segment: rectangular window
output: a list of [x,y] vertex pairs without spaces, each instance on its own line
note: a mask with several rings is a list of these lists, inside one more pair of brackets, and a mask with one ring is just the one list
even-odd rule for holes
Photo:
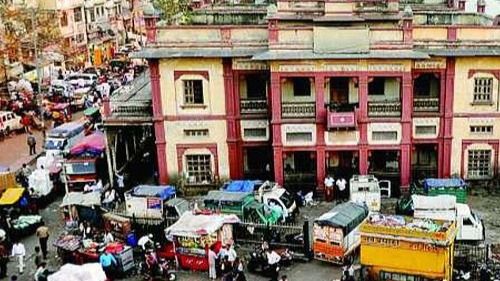
[[203,85],[202,80],[185,80],[183,81],[184,85],[184,103],[188,105],[200,105],[204,103],[203,90]]
[[311,142],[312,140],[312,133],[310,132],[289,132],[291,133],[286,133],[286,141],[289,142]]
[[470,133],[475,134],[492,134],[493,132],[493,125],[486,125],[484,126],[470,126]]
[[415,134],[418,135],[432,135],[436,134],[437,130],[436,126],[432,125],[422,125],[420,126],[415,126]]
[[60,17],[60,22],[61,26],[65,27],[66,25],[67,27],[68,23],[67,13],[66,11],[62,11],[61,18]]
[[372,132],[372,140],[377,141],[397,140],[397,131],[381,131],[377,132]]
[[294,78],[292,79],[293,83],[293,92],[294,96],[310,96],[311,94],[311,84],[309,78]]
[[204,137],[209,135],[209,130],[207,129],[188,129],[184,130],[184,136],[187,137]]
[[211,163],[211,155],[206,155],[202,154],[200,155],[186,155],[186,165],[188,180],[191,182],[198,183],[211,182],[212,178]]
[[246,76],[247,98],[250,99],[265,99],[266,95],[267,81],[266,76],[262,74],[250,74]]
[[491,150],[468,150],[468,171],[467,173],[469,178],[483,178],[491,176],[492,169],[491,164],[491,157],[492,153]]
[[245,138],[264,138],[267,136],[267,132],[266,128],[244,128],[244,129],[243,133]]
[[89,11],[89,17],[91,22],[94,22],[95,20],[95,15],[94,11]]
[[493,80],[493,78],[475,78],[474,83],[474,89],[473,102],[476,103],[488,103],[492,102]]
[[368,95],[385,95],[385,79],[381,77],[374,77],[371,82],[368,83]]
[[82,21],[82,12],[81,8],[76,8],[72,11],[74,11],[74,20],[75,22],[79,22]]

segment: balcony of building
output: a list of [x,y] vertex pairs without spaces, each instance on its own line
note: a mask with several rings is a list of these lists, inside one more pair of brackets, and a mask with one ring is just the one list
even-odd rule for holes
[[352,129],[356,127],[356,110],[358,106],[358,88],[357,79],[348,77],[333,77],[328,80],[325,92],[329,94],[329,103],[326,104],[327,108],[327,127],[329,130],[336,129]]
[[397,117],[401,116],[401,82],[399,78],[389,77],[373,77],[369,79],[368,88],[368,117]]
[[267,115],[268,111],[267,93],[268,89],[267,85],[268,83],[268,75],[265,73],[254,73],[250,74],[242,75],[239,78],[240,106],[240,110],[242,115]]
[[440,101],[439,97],[440,93],[440,80],[437,74],[430,73],[426,73],[419,76],[414,80],[413,87],[413,112],[417,113],[424,112],[428,113],[431,112],[439,112],[440,106]]
[[307,77],[293,77],[285,80],[282,86],[282,118],[314,118],[316,113],[316,106],[314,88],[312,85],[314,84],[314,79]]

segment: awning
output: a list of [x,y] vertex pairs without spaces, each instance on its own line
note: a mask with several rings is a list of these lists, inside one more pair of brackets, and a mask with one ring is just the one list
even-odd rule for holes
[[65,195],[61,204],[60,207],[71,206],[69,205],[87,206],[85,207],[100,206],[101,204],[101,194],[98,192],[83,193],[81,192],[70,192]]
[[197,215],[190,212],[185,212],[179,219],[178,221],[169,227],[165,231],[167,236],[196,237],[198,237],[216,232],[218,230],[225,224],[235,223],[239,223],[240,221],[236,215]]
[[5,190],[0,199],[0,205],[11,205],[17,202],[22,196],[25,190],[24,188],[9,188]]
[[421,52],[410,50],[398,50],[386,51],[374,50],[364,53],[315,53],[311,50],[304,50],[292,51],[288,50],[284,51],[272,50],[254,55],[252,59],[265,61],[272,60],[296,60],[319,59],[426,59],[430,58],[428,54]]

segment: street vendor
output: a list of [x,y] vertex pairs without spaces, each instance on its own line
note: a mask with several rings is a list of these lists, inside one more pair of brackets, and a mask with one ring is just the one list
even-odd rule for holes
[[141,247],[145,252],[146,248],[150,248],[154,246],[153,236],[152,234],[148,234],[141,237],[138,241],[137,245]]

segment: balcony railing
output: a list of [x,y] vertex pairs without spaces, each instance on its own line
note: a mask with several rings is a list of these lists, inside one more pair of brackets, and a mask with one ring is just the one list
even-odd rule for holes
[[399,101],[371,101],[373,102],[368,102],[368,115],[371,117],[397,117],[401,115],[401,102]]
[[331,103],[325,105],[329,109],[327,113],[327,129],[353,128],[357,127],[356,126],[356,104],[345,104]]
[[121,103],[115,107],[112,106],[112,114],[118,117],[127,117],[131,118],[138,117],[151,117],[152,115],[152,109],[151,105],[147,104],[127,103]]
[[316,113],[315,102],[283,102],[282,105],[282,118],[314,118]]
[[242,114],[263,114],[267,113],[267,100],[263,99],[241,99],[240,102],[240,109]]
[[439,98],[436,97],[424,98],[415,97],[413,101],[413,107],[414,112],[439,112],[439,108],[440,106],[439,102]]

